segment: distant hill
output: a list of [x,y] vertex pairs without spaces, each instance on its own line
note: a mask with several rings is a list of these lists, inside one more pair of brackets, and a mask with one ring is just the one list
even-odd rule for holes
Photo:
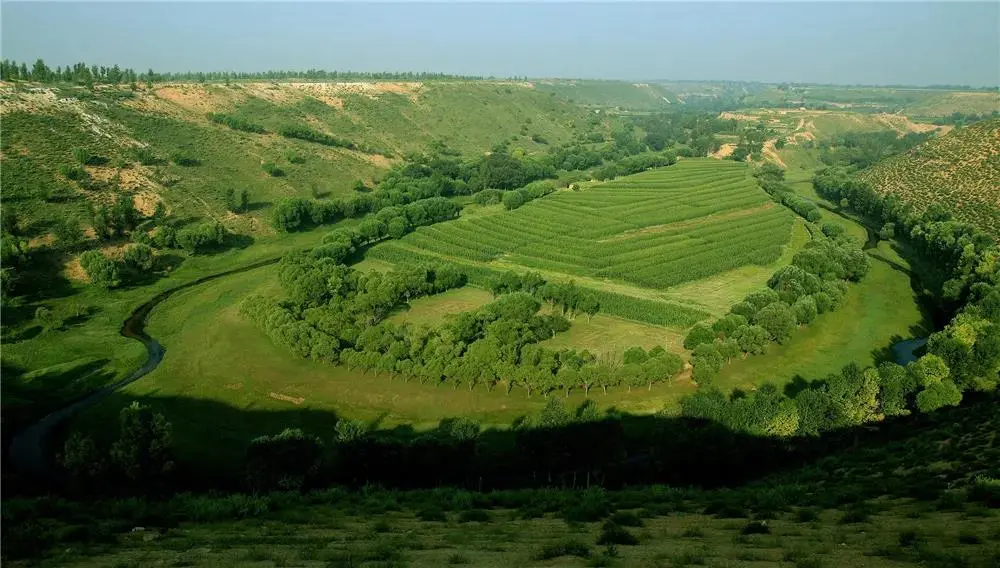
[[895,193],[921,210],[933,203],[940,203],[952,209],[956,218],[975,224],[1000,239],[1000,118],[977,123],[930,140],[905,153],[879,163],[861,174],[861,178],[871,183],[880,193]]

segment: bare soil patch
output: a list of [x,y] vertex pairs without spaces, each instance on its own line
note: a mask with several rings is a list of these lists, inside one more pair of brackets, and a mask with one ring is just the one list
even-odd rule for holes
[[711,154],[712,157],[718,159],[724,159],[729,157],[734,151],[737,145],[734,143],[725,143],[720,146],[719,150]]
[[291,396],[273,392],[270,392],[268,397],[278,400],[289,402],[296,405],[300,405],[304,403],[306,399],[299,397],[293,397]]

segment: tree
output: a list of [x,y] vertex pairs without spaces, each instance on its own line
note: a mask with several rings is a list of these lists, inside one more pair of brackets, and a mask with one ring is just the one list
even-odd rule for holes
[[90,279],[92,284],[107,289],[118,287],[121,283],[121,278],[118,264],[112,260],[107,258],[100,251],[92,250],[83,253],[80,257],[80,264],[83,269]]
[[120,413],[120,437],[111,447],[111,458],[116,467],[130,479],[134,481],[153,481],[167,475],[173,471],[174,463],[171,448],[171,426],[160,413],[154,413],[149,407],[134,401],[131,405],[122,409]]
[[698,323],[693,326],[686,336],[683,343],[683,347],[690,350],[695,348],[699,345],[712,342],[716,339],[716,334],[711,327],[704,324]]
[[797,324],[807,324],[811,322],[817,317],[818,311],[817,305],[815,299],[811,296],[805,296],[796,301],[792,308]]
[[70,249],[74,248],[84,240],[84,232],[78,219],[74,216],[67,216],[57,221],[54,228],[54,233],[59,244],[66,249]]
[[763,327],[755,325],[746,325],[736,329],[733,333],[731,337],[743,352],[754,355],[766,353],[770,337],[768,333]]
[[242,189],[237,193],[233,188],[228,188],[226,191],[226,197],[225,197],[228,210],[234,213],[240,213],[248,211],[250,198],[248,189]]
[[754,324],[758,325],[768,332],[772,339],[778,343],[782,343],[789,338],[796,324],[795,316],[790,308],[785,304],[781,302],[775,302],[758,311],[754,319]]
[[716,335],[722,338],[726,338],[731,337],[734,332],[741,327],[747,325],[748,319],[742,315],[730,313],[713,323],[712,328]]
[[73,432],[66,441],[58,458],[60,464],[75,480],[88,481],[97,479],[105,472],[107,464],[105,458],[98,449],[92,438],[77,432]]
[[692,378],[700,385],[709,385],[711,380],[720,372],[724,362],[724,357],[719,351],[718,347],[712,343],[704,343],[695,347],[692,356]]
[[908,405],[908,398],[916,387],[915,381],[905,368],[892,362],[885,362],[878,366],[881,389],[880,398],[881,402],[880,409],[885,416],[896,416],[909,414]]
[[125,266],[130,270],[136,273],[148,272],[154,268],[155,260],[153,249],[147,245],[143,244],[132,244],[125,251],[123,259]]
[[253,440],[246,450],[245,465],[248,484],[254,491],[263,491],[276,489],[287,490],[300,490],[308,477],[318,470],[323,447],[322,442],[315,436],[309,435],[298,429],[286,429],[276,435],[259,437]]
[[956,406],[962,401],[962,394],[952,380],[944,380],[930,385],[917,394],[916,401],[918,409],[922,412],[931,412],[945,406]]
[[142,216],[136,208],[132,197],[128,195],[120,195],[114,204],[110,212],[110,223],[116,233],[120,235],[127,231],[133,230]]
[[597,299],[592,295],[585,295],[580,298],[577,307],[579,310],[587,314],[588,318],[589,322],[595,314],[600,310],[600,305]]
[[502,202],[506,210],[510,210],[517,209],[525,203],[525,197],[518,191],[508,191],[503,195]]
[[889,222],[884,224],[880,231],[879,235],[882,240],[892,240],[895,236],[895,223]]

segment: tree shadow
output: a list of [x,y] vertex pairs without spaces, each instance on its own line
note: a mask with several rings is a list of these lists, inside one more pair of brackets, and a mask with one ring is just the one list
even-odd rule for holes
[[252,212],[262,210],[270,207],[274,204],[272,202],[262,201],[256,201],[249,203],[246,209],[246,212]]

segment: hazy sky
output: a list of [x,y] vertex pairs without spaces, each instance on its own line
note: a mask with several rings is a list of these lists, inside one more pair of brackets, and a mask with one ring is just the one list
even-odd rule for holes
[[476,75],[634,79],[718,79],[883,84],[1000,84],[1000,1],[973,3],[944,2],[830,3],[530,3],[512,4],[458,3],[177,3],[2,2],[2,57],[30,62],[41,56],[53,67],[79,61],[161,71],[300,69],[314,68],[369,71],[432,71]]

